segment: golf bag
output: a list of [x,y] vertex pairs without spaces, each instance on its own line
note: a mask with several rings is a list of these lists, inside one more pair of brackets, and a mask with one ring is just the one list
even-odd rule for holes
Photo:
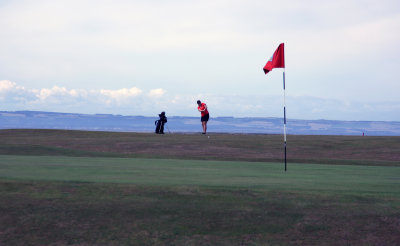
[[160,134],[164,134],[164,124],[167,123],[167,117],[165,116],[165,112],[161,112],[163,113],[159,114],[159,120],[156,120],[155,123],[156,126],[155,133]]

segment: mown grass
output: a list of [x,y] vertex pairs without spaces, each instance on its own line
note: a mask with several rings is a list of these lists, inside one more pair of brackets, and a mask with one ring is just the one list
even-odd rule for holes
[[400,241],[400,167],[390,167],[338,165],[295,164],[285,173],[281,164],[272,163],[180,160],[123,158],[34,156],[3,156],[0,160],[0,245],[298,245],[397,245]]
[[222,161],[208,161],[136,158],[69,157],[57,156],[15,156],[1,155],[0,160],[0,177],[9,179],[24,180],[79,182],[118,183],[130,183],[138,185],[173,186],[187,185],[246,188],[259,188],[265,190],[302,191],[333,192],[348,192],[361,195],[366,194],[400,196],[400,167],[388,167],[347,165],[291,164],[288,172],[283,172],[283,164],[277,163],[244,162]]

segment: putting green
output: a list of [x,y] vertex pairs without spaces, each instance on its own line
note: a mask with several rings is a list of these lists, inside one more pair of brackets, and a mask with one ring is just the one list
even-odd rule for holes
[[184,185],[193,186],[226,187],[283,191],[322,193],[344,193],[362,195],[400,197],[400,167],[361,166],[343,165],[289,164],[287,173],[283,169],[283,164],[276,163],[218,161],[205,161],[158,159],[121,158],[83,157],[42,156],[22,156],[0,155],[0,179],[51,181],[84,182],[107,183],[127,183],[143,185],[164,186],[180,186]]

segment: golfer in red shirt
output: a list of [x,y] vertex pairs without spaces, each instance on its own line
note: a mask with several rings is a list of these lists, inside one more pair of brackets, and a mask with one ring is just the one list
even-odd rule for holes
[[198,111],[201,112],[201,119],[203,131],[202,134],[206,134],[207,128],[207,123],[209,119],[209,113],[207,109],[207,105],[199,100],[197,101],[198,107]]

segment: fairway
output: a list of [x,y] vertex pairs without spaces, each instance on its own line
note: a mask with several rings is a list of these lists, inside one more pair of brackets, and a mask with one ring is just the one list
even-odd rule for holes
[[6,130],[0,133],[0,245],[197,245],[400,245],[400,169],[399,152],[400,142],[398,137],[383,138],[379,137],[367,138],[336,136],[289,136],[291,142],[288,172],[284,171],[282,160],[281,135],[243,135],[215,134],[209,139],[203,136],[182,134],[161,136],[152,134],[67,131],[37,130]]
[[249,189],[274,190],[298,192],[315,192],[344,193],[364,195],[400,197],[400,167],[353,166],[345,165],[291,164],[289,172],[284,172],[281,163],[214,161],[176,160],[158,159],[118,158],[31,156],[12,156],[2,155],[0,159],[0,178],[16,180],[57,181],[107,183],[123,183],[141,185],[164,186],[196,186],[229,187]]

